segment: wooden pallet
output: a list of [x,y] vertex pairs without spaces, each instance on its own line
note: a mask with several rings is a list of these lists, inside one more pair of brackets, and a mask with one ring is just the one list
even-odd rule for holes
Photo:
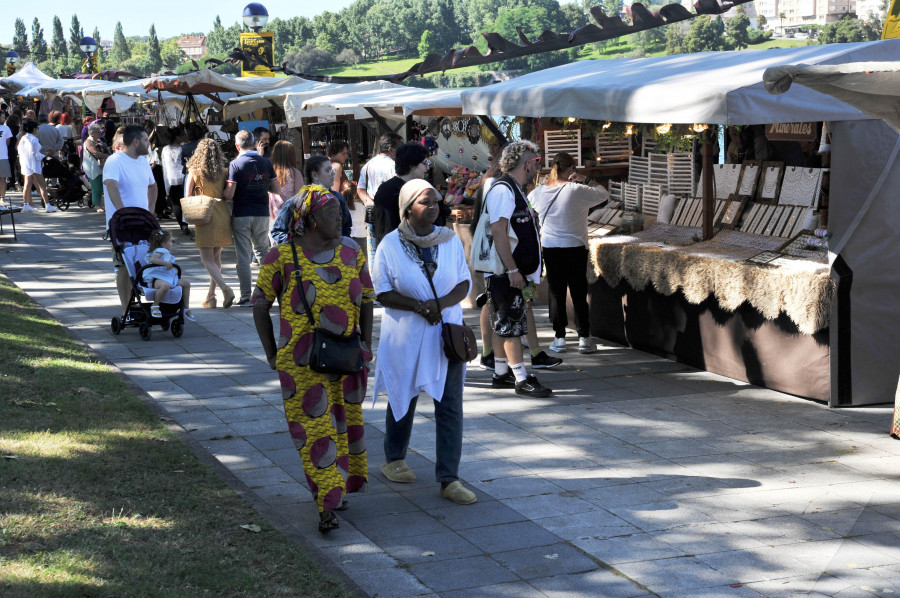
[[641,212],[646,215],[653,216],[657,216],[661,199],[667,193],[665,186],[657,185],[647,184],[642,186],[641,201]]
[[638,211],[641,209],[642,189],[643,185],[626,183],[623,186],[623,196],[625,209],[631,211]]
[[597,161],[606,162],[616,162],[627,161],[631,155],[631,140],[630,136],[625,136],[624,138],[607,133],[599,133],[596,137],[595,154]]
[[581,134],[581,128],[577,129],[573,129],[549,131],[544,131],[544,146],[545,168],[551,168],[554,157],[561,152],[569,153],[576,161],[577,167],[583,167],[582,157]]
[[688,152],[674,153],[667,154],[667,188],[669,193],[687,196],[692,194],[694,188],[695,170],[695,164],[692,154]]
[[634,184],[644,184],[649,183],[649,159],[635,156],[630,156],[629,161],[629,169],[628,182]]

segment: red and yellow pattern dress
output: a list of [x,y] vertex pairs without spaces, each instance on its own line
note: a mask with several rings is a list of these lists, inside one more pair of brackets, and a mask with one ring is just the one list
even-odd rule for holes
[[[271,307],[278,298],[280,310],[280,327],[276,365],[279,374],[289,432],[301,457],[308,484],[320,512],[340,506],[344,494],[367,490],[367,466],[362,405],[366,392],[368,368],[353,376],[320,374],[308,368],[313,331],[299,294],[291,245],[287,243],[274,248],[267,254],[260,269],[252,304]],[[358,329],[361,304],[374,302],[374,293],[364,251],[352,239],[345,237],[336,248],[317,253],[296,247],[304,292],[318,327],[340,335]],[[372,356],[364,352],[364,360]]]

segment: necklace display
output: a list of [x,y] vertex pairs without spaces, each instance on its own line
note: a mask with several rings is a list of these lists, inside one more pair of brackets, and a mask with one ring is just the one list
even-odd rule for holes
[[821,169],[809,168],[789,167],[785,172],[779,197],[779,204],[809,207],[816,207],[820,190],[821,174]]
[[760,167],[756,164],[748,164],[743,166],[739,188],[737,193],[742,196],[753,196],[756,190]]
[[761,189],[759,195],[759,199],[767,199],[771,200],[776,199],[776,194],[778,182],[781,173],[781,169],[777,167],[767,167],[762,174],[762,178]]

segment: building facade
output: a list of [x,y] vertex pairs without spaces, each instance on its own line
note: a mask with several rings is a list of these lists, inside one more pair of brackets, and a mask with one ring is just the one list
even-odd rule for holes
[[178,45],[183,52],[184,52],[188,59],[198,60],[207,54],[206,36],[198,35],[192,36],[183,36],[177,40]]
[[836,22],[848,14],[858,14],[860,18],[867,19],[869,11],[877,15],[879,0],[755,0],[755,5],[757,13],[766,17],[769,27],[777,32],[784,30],[793,29],[806,25],[824,25]]

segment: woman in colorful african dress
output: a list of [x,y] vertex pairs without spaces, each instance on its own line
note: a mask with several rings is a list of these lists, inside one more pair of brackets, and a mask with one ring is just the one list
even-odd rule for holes
[[[335,512],[347,509],[346,494],[367,490],[367,466],[362,408],[366,387],[372,328],[374,293],[364,250],[350,238],[341,236],[342,217],[338,201],[325,187],[308,184],[294,198],[289,224],[292,237],[288,243],[274,247],[264,259],[252,299],[255,324],[271,368],[279,372],[289,431],[301,457],[308,484],[319,510],[319,531],[324,533],[340,526]],[[345,376],[321,374],[308,367],[313,331],[299,293],[295,273],[294,246],[303,289],[317,327],[343,336],[359,330],[366,367],[357,375]],[[280,309],[280,330],[277,344],[269,311],[277,298]]]

